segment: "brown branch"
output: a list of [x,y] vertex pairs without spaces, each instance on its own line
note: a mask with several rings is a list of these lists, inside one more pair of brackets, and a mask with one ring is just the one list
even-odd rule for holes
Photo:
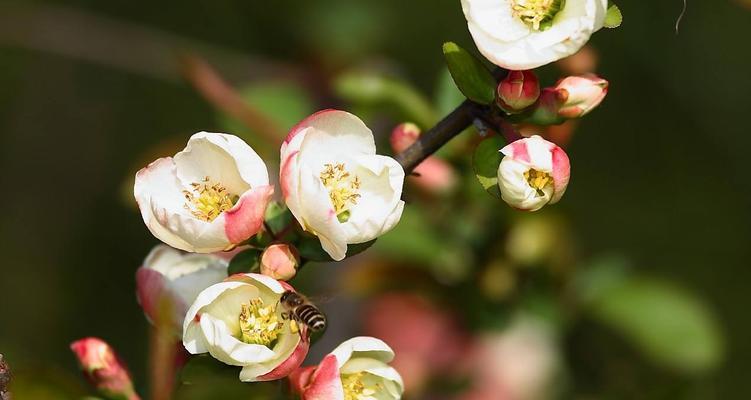
[[273,121],[262,113],[249,106],[233,88],[204,60],[194,55],[184,55],[182,59],[182,72],[184,77],[215,107],[240,121],[255,133],[261,136],[272,145],[276,145],[287,133]]
[[[480,121],[503,135],[507,142],[515,141],[520,137],[510,123],[499,113],[495,107],[478,104],[469,100],[465,101],[430,129],[419,136],[416,142],[402,152],[396,155],[395,159],[400,163],[408,176],[423,161],[456,136],[472,125],[475,120]],[[492,73],[498,81],[506,75],[507,71],[499,68]]]

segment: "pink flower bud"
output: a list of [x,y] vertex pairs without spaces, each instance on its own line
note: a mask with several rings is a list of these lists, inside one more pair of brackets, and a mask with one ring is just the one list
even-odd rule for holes
[[390,139],[390,143],[394,151],[398,153],[403,151],[414,143],[420,135],[421,131],[419,127],[413,123],[407,122],[399,125],[393,129]]
[[500,108],[509,114],[518,113],[529,107],[536,102],[540,95],[540,88],[539,81],[533,71],[529,70],[523,71],[510,71],[507,75],[499,84],[497,88],[497,103]]
[[261,273],[278,280],[288,280],[294,277],[299,263],[299,256],[298,252],[294,246],[284,243],[273,244],[266,248],[261,257]]
[[115,399],[132,400],[140,400],[139,396],[135,393],[130,376],[125,366],[114,351],[107,343],[100,339],[92,337],[88,337],[72,343],[70,347],[75,354],[86,377],[97,390],[104,395]]
[[600,104],[607,94],[609,82],[593,74],[586,74],[579,76],[573,76],[567,77],[559,81],[556,86],[556,91],[565,99],[563,104],[558,113],[561,117],[568,118],[576,118],[584,116]]

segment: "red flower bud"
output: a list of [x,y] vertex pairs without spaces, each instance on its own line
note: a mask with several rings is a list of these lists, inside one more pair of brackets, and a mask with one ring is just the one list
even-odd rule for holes
[[540,88],[539,81],[533,71],[529,70],[523,71],[510,71],[507,75],[499,84],[497,88],[497,104],[501,109],[510,114],[519,113],[536,102],[540,94]]
[[101,339],[90,337],[73,342],[70,347],[75,354],[86,377],[93,386],[102,394],[113,399],[132,400],[140,400],[139,396],[135,393],[130,376],[125,366],[111,347]]
[[581,117],[585,115],[591,111],[601,103],[607,94],[609,82],[593,74],[586,74],[579,76],[569,76],[559,81],[556,86],[556,91],[558,91],[565,100],[558,113],[562,117],[571,119]]

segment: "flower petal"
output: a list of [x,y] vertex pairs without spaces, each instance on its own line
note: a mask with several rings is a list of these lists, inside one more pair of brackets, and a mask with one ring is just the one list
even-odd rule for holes
[[302,396],[303,400],[344,400],[344,391],[340,377],[339,368],[339,364],[336,356],[330,354],[325,356],[312,375],[309,384],[305,388]]
[[365,336],[361,336],[350,339],[340,344],[335,350],[330,353],[336,357],[340,365],[343,365],[352,358],[357,357],[365,357],[370,358],[387,363],[393,360],[394,356],[394,352],[386,343],[379,339]]
[[259,186],[251,189],[243,194],[233,208],[223,213],[219,218],[224,218],[224,228],[226,236],[231,243],[238,244],[248,239],[258,233],[263,226],[265,211],[268,203],[274,191],[272,186]]

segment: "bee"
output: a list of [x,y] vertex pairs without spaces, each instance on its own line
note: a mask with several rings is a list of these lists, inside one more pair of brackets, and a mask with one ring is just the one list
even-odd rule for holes
[[287,290],[281,295],[280,302],[287,311],[281,315],[285,319],[290,319],[298,322],[308,327],[311,331],[316,332],[322,331],[326,326],[326,318],[324,314],[304,296],[292,290]]

